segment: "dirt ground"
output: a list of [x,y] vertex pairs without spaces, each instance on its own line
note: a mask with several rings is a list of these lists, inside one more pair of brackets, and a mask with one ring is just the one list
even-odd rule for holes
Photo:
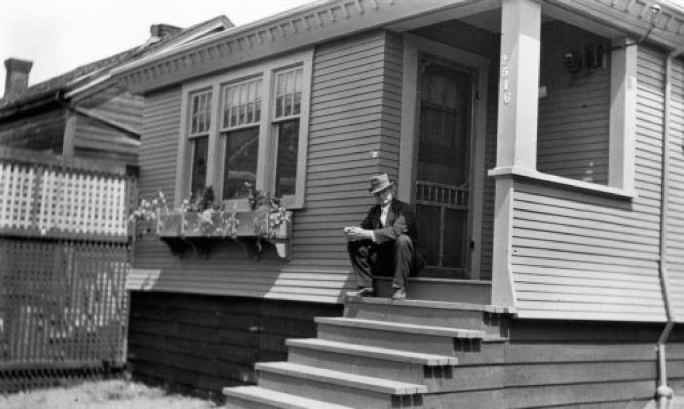
[[0,408],[5,409],[161,409],[217,409],[216,405],[209,401],[177,395],[170,395],[161,389],[149,387],[142,384],[120,380],[87,382],[73,387],[53,388],[9,395],[5,396],[0,395]]

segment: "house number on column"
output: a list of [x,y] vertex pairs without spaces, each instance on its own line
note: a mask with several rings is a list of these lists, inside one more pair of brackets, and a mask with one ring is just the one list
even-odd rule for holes
[[501,77],[503,90],[502,95],[504,104],[507,105],[511,102],[511,94],[509,80],[510,75],[509,58],[507,54],[503,54],[501,64]]

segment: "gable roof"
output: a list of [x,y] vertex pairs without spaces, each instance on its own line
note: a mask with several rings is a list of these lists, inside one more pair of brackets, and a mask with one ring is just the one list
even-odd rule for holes
[[156,54],[190,42],[205,35],[224,30],[233,26],[232,22],[225,16],[218,16],[166,36],[155,41],[148,41],[141,45],[99,60],[85,64],[60,75],[30,86],[25,91],[18,95],[0,99],[0,112],[8,110],[47,98],[53,99],[82,88],[86,88],[90,84],[98,83],[109,78],[109,72],[115,68],[143,57],[152,56]]

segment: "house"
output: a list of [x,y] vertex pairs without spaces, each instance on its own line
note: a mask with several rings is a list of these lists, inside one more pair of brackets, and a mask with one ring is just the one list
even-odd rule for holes
[[[672,395],[684,393],[684,245],[682,170],[684,166],[684,10],[673,3],[638,0],[325,0],[220,33],[161,55],[141,59],[114,71],[131,91],[145,96],[140,156],[142,194],[150,196],[161,190],[176,205],[192,193],[211,185],[228,208],[238,209],[244,194],[237,188],[245,181],[283,197],[294,214],[289,256],[283,260],[269,244],[257,261],[248,247],[229,239],[213,239],[210,252],[179,251],[152,234],[137,242],[129,286],[132,291],[128,357],[138,377],[205,392],[258,381],[258,385],[225,388],[229,407],[368,408],[620,408],[665,407]],[[399,198],[415,205],[419,222],[419,247],[428,260],[426,269],[409,283],[409,300],[392,302],[385,298],[345,299],[345,291],[354,287],[341,227],[358,223],[373,202],[366,190],[369,176],[385,171],[397,180]],[[380,294],[387,294],[388,281],[380,279]]]
[[29,87],[28,82],[33,62],[14,58],[6,59],[5,93],[0,102],[0,146],[60,154],[67,158],[107,159],[136,167],[142,118],[142,98],[125,91],[110,75],[112,69],[140,58],[161,53],[232,26],[231,22],[223,15],[185,29],[165,24],[150,25],[150,38],[143,44],[106,58],[83,65],[65,73]]

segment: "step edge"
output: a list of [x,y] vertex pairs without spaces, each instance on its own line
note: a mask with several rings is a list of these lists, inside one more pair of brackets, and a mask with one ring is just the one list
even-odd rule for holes
[[[307,365],[298,364],[287,362],[259,362],[255,364],[255,371],[276,373],[282,375],[318,381],[319,382],[345,386],[352,388],[368,390],[375,392],[396,395],[409,395],[428,392],[427,386],[423,385],[397,381],[382,378],[366,376],[331,370]],[[328,372],[328,376],[324,376],[320,374],[315,375],[310,371],[304,371],[303,368],[314,369],[320,371]],[[350,380],[349,377],[358,378],[362,378],[367,382],[355,381]],[[395,384],[394,388],[385,384]]]
[[344,317],[314,317],[315,324],[323,324],[359,328],[400,332],[459,338],[482,339],[486,336],[486,332],[481,330],[428,326],[404,323],[399,323]]
[[[420,364],[426,366],[454,366],[458,365],[458,358],[445,355],[429,354],[422,354],[409,351],[356,344],[325,340],[313,338],[307,339],[286,339],[286,346],[291,347],[309,349],[328,352],[341,353],[358,356],[408,363]],[[367,347],[367,352],[354,347]],[[353,346],[347,349],[345,345]],[[321,343],[312,342],[312,340],[317,341]]]
[[376,297],[362,297],[355,295],[350,295],[345,297],[350,304],[357,304],[361,305],[365,304],[382,305],[394,305],[402,307],[408,307],[450,310],[475,311],[505,315],[511,315],[515,313],[515,309],[510,307],[499,306],[488,304],[464,303],[444,301],[418,300],[411,299],[401,300],[394,300],[390,298]]
[[[226,396],[269,405],[277,406],[283,409],[353,409],[353,408],[323,401],[308,398],[301,396],[273,390],[257,386],[237,386],[235,387],[226,387],[222,388],[222,393]],[[268,397],[264,395],[264,390],[273,395],[280,395],[278,400],[275,396]],[[251,390],[257,390],[261,393],[244,392],[248,388]],[[292,402],[292,397],[303,402]]]

